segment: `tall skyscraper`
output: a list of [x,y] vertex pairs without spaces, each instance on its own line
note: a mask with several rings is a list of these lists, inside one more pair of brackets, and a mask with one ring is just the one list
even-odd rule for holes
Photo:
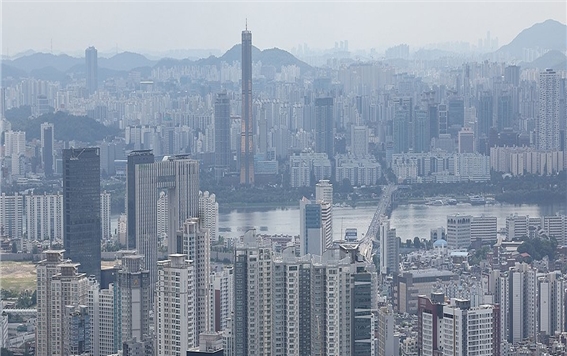
[[[173,157],[166,157],[161,161],[153,163],[142,163],[133,165],[134,169],[134,178],[133,185],[128,187],[128,195],[130,195],[130,188],[134,189],[134,206],[132,210],[128,204],[128,220],[130,224],[132,212],[136,223],[133,227],[136,240],[136,249],[140,255],[144,256],[145,269],[150,270],[151,280],[154,284],[157,276],[157,205],[160,191],[166,191],[168,206],[168,223],[167,236],[169,242],[174,241],[177,232],[188,218],[198,217],[199,207],[199,168],[198,161],[190,159],[185,156],[175,156]],[[176,244],[168,243],[169,252],[176,253]],[[130,175],[127,181],[130,182]]]
[[488,138],[490,131],[490,129],[493,125],[493,97],[491,92],[483,92],[480,97],[479,102],[477,108],[478,126],[478,136],[479,138],[483,137]]
[[565,283],[560,271],[556,271],[538,276],[538,318],[539,332],[552,336],[557,333],[561,333],[565,331]]
[[315,99],[315,152],[327,154],[328,158],[332,160],[334,157],[334,136],[335,132],[333,110],[333,97],[327,97],[325,98],[319,98]]
[[559,77],[556,72],[548,68],[545,72],[541,72],[539,78],[539,111],[536,130],[537,134],[537,146],[539,150],[560,150],[560,144],[559,101]]
[[0,231],[5,235],[11,238],[17,239],[23,237],[23,221],[24,209],[23,205],[24,201],[23,196],[16,193],[13,195],[7,195],[3,192],[0,196]]
[[44,172],[46,177],[52,176],[54,171],[55,158],[54,141],[54,125],[48,122],[41,124],[41,152],[42,164]]
[[218,242],[218,209],[219,207],[216,201],[216,195],[206,191],[204,192],[199,192],[199,217],[201,220],[201,225],[209,230],[210,241],[214,242]]
[[252,106],[252,33],[246,29],[242,33],[242,113],[241,122],[242,128],[241,133],[240,180],[240,184],[247,185],[254,185],[254,144],[253,140],[254,130],[252,114],[253,111]]
[[98,53],[95,47],[91,46],[86,49],[85,52],[86,76],[86,82],[87,90],[88,94],[92,94],[96,92],[98,88]]
[[219,169],[224,169],[228,168],[231,160],[230,129],[231,122],[230,121],[230,100],[227,94],[223,92],[218,94],[215,103],[214,119],[215,135],[215,166]]
[[127,162],[126,198],[127,228],[127,243],[126,247],[128,250],[132,250],[136,249],[136,201],[137,197],[136,192],[136,165],[141,164],[149,164],[154,163],[154,156],[151,150],[140,150],[136,151],[133,151],[128,155]]
[[454,249],[466,249],[470,246],[471,240],[471,216],[458,214],[447,215],[447,233],[446,235],[448,247]]
[[109,192],[103,191],[100,196],[101,202],[101,238],[105,240],[109,240],[112,236],[111,227],[111,196]]
[[100,277],[101,265],[101,212],[100,179],[100,157],[98,148],[72,148],[63,150],[63,208],[64,242],[65,256],[74,262],[80,264],[79,270],[89,276],[94,275],[98,281]]

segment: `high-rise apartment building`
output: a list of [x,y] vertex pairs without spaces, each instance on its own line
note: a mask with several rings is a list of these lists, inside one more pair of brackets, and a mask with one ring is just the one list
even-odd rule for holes
[[499,321],[499,305],[483,305],[476,307],[470,307],[470,300],[453,299],[450,305],[443,305],[443,318],[440,324],[441,344],[443,351],[443,355],[470,356],[476,355],[485,356],[500,356],[500,340],[498,331]]
[[98,88],[98,53],[96,47],[90,46],[85,51],[86,77],[86,87],[88,94],[92,94],[96,92]]
[[55,161],[54,136],[54,124],[45,122],[41,124],[40,131],[41,129],[41,152],[42,166],[46,177],[49,177],[53,175],[55,167]]
[[559,84],[560,80],[558,74],[551,69],[547,69],[545,72],[541,72],[539,76],[539,110],[536,129],[537,137],[537,146],[539,150],[560,150],[560,144],[559,91]]
[[52,315],[51,302],[52,298],[51,279],[58,271],[58,266],[64,262],[63,256],[64,250],[49,250],[44,252],[44,259],[38,263],[36,267],[37,285],[36,293],[37,299],[36,342],[36,353],[39,355],[53,355],[50,341],[51,331],[54,327],[52,320]]
[[[163,160],[158,162],[133,164],[134,170],[134,183],[128,186],[128,195],[130,199],[130,188],[132,188],[134,195],[133,201],[134,207],[130,210],[130,200],[128,204],[128,221],[130,229],[131,213],[134,214],[134,235],[136,239],[136,249],[140,255],[144,256],[145,269],[150,270],[151,280],[154,284],[157,276],[157,251],[158,247],[157,236],[157,202],[160,191],[166,191],[168,204],[168,227],[167,231],[169,252],[176,253],[176,245],[170,241],[175,237],[182,224],[189,218],[198,216],[199,204],[199,168],[198,161],[190,159],[185,156],[178,156],[170,157],[166,156]],[[142,155],[146,157],[147,151]],[[128,180],[130,184],[130,176]]]
[[101,208],[100,206],[101,216],[101,238],[105,240],[109,240],[112,236],[111,225],[111,196],[109,192],[104,191],[100,193]]
[[537,285],[537,291],[538,301],[537,305],[538,311],[537,315],[538,325],[538,332],[551,336],[565,331],[565,286],[564,279],[560,271],[556,271],[538,276]]
[[91,340],[92,320],[87,305],[68,305],[64,306],[65,313],[64,318],[64,327],[63,340],[64,348],[63,355],[88,355],[92,354],[92,347]]
[[475,136],[474,131],[469,128],[462,128],[458,133],[458,153],[475,153]]
[[234,311],[234,297],[233,293],[234,283],[234,269],[232,266],[226,267],[220,272],[214,272],[213,282],[215,290],[215,331],[222,331],[230,329],[230,321],[232,314]]
[[296,257],[293,249],[285,250],[282,254],[274,255],[270,247],[258,238],[253,231],[249,231],[236,247],[234,277],[234,297],[235,305],[232,329],[233,355],[371,355],[374,351],[374,321],[372,312],[376,310],[376,275],[371,266],[362,262],[355,247],[346,245],[340,249],[328,250],[321,256],[310,256]]
[[[86,310],[82,309],[79,315],[75,315],[74,310],[75,307],[86,306],[89,286],[89,281],[85,274],[78,271],[78,263],[69,262],[58,264],[56,273],[51,277],[50,286],[50,299],[48,302],[48,306],[51,319],[51,328],[49,332],[50,355],[64,356],[74,354],[71,349],[77,349],[74,351],[90,352],[90,345],[88,349],[86,347],[79,345],[80,338],[85,339],[85,332],[90,332],[90,326],[85,325],[85,316]],[[87,337],[87,342],[90,344],[90,340]]]
[[254,126],[252,102],[252,33],[246,29],[242,33],[242,59],[241,63],[242,67],[242,113],[241,122],[242,128],[241,132],[240,163],[240,184],[247,185],[254,185],[254,152],[255,148],[253,139],[254,135]]
[[16,193],[13,195],[7,195],[3,192],[0,196],[0,232],[4,235],[15,239],[23,237],[23,218],[24,210],[23,205],[24,201],[23,196]]
[[31,240],[48,240],[50,241],[63,239],[63,195],[59,194],[47,195],[48,194],[39,195],[29,194],[25,196],[27,228],[27,238]]
[[126,201],[127,225],[127,242],[126,247],[128,250],[132,250],[136,249],[136,228],[137,224],[136,209],[136,202],[137,198],[136,191],[136,165],[141,164],[149,164],[154,163],[154,156],[151,150],[139,150],[137,151],[132,151],[128,156],[127,160]]
[[379,229],[380,251],[380,273],[383,275],[395,275],[399,270],[399,246],[398,239],[396,235],[396,229],[390,228],[390,221],[385,217],[383,217],[380,223]]
[[481,242],[484,244],[493,244],[497,242],[497,217],[493,216],[488,216],[483,215],[479,216],[471,217],[470,226],[470,239],[471,243],[477,242]]
[[177,233],[177,239],[174,246],[170,246],[170,252],[173,247],[174,253],[186,255],[192,262],[195,273],[194,279],[195,297],[195,342],[197,342],[199,333],[214,330],[214,320],[211,315],[211,296],[210,255],[210,241],[209,230],[202,226],[200,218],[192,218],[186,220]]
[[4,133],[5,140],[4,143],[4,157],[10,157],[24,155],[26,147],[26,136],[24,131],[15,131],[9,130]]
[[445,300],[443,293],[433,292],[430,299],[424,295],[418,296],[418,355],[437,355],[441,356],[448,355],[470,356],[475,355],[500,355],[501,344],[500,335],[500,307],[496,305],[480,305],[472,308],[470,300],[452,299],[448,304]]
[[335,130],[333,110],[333,97],[326,97],[324,98],[319,98],[315,99],[315,152],[320,153],[326,153],[328,158],[332,160],[334,157],[334,142]]
[[134,339],[143,342],[148,339],[149,333],[149,315],[151,308],[152,295],[154,292],[154,286],[150,281],[150,272],[144,268],[143,256],[132,254],[123,256],[121,268],[118,274],[118,282],[120,309],[122,317],[120,321],[121,337],[122,342],[128,342]]
[[324,251],[332,247],[333,238],[332,221],[332,205],[326,201],[312,202],[304,197],[300,202],[300,255],[310,254],[315,255],[322,255]]
[[89,276],[93,275],[99,280],[101,267],[101,212],[100,177],[100,157],[98,148],[72,148],[63,150],[63,205],[64,247],[66,257],[79,264],[80,271],[85,273]]
[[87,304],[91,322],[91,347],[93,356],[104,356],[116,353],[121,347],[120,316],[121,318],[119,294],[119,291],[112,282],[107,289],[100,289],[100,284],[95,280],[91,278],[89,287]]
[[192,261],[188,260],[186,255],[180,254],[170,254],[168,260],[158,262],[158,279],[156,289],[156,327],[157,339],[156,346],[158,355],[185,356],[187,351],[196,345],[195,320],[195,275]]
[[205,228],[209,230],[210,242],[218,242],[218,204],[216,201],[216,195],[212,194],[207,191],[203,192],[199,191],[199,213],[198,215],[201,221],[201,225]]
[[223,92],[218,94],[215,103],[214,115],[215,135],[215,166],[220,169],[228,169],[230,165],[230,161],[232,160],[232,152],[230,142],[230,100],[227,94]]
[[369,131],[367,126],[351,126],[351,154],[358,158],[365,158],[368,154]]
[[387,305],[378,309],[377,318],[378,320],[377,335],[378,333],[377,348],[375,355],[380,356],[394,356],[399,355],[399,343],[400,345],[399,337],[395,333],[395,314],[391,305]]

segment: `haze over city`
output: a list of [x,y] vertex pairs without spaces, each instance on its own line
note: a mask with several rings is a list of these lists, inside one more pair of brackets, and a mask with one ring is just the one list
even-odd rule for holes
[[319,49],[332,48],[337,41],[349,40],[349,49],[354,50],[377,48],[381,50],[403,42],[415,48],[432,43],[465,41],[474,44],[489,31],[503,45],[512,40],[517,33],[535,23],[550,19],[565,23],[566,5],[564,1],[546,2],[463,2],[435,2],[429,1],[397,2],[376,1],[364,2],[255,2],[195,2],[191,1],[157,2],[134,1],[114,2],[64,1],[60,2],[40,1],[29,2],[4,1],[2,5],[2,50],[4,55],[12,55],[28,50],[69,54],[76,55],[88,46],[95,45],[101,52],[134,51],[145,53],[156,53],[179,49],[212,49],[226,51],[239,41],[238,33],[248,18],[249,28],[255,32],[254,45],[261,49],[276,47],[290,51],[295,46],[306,43],[309,47]]

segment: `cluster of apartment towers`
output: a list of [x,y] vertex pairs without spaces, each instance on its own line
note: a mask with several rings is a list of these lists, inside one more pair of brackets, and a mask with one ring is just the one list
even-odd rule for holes
[[[119,252],[121,263],[116,268],[100,271],[100,151],[97,147],[63,150],[64,250],[44,251],[45,258],[37,264],[37,308],[36,355],[191,355],[196,354],[233,355],[373,355],[375,347],[376,286],[377,276],[372,265],[362,257],[356,244],[332,245],[332,185],[326,180],[317,185],[315,202],[302,198],[300,245],[276,251],[269,241],[249,230],[236,246],[233,266],[211,274],[210,259],[211,235],[215,233],[218,210],[214,195],[199,194],[199,163],[185,156],[166,157],[156,162],[151,150],[130,152],[127,164],[127,251]],[[243,34],[243,119],[241,184],[253,185],[252,134],[248,135],[251,111],[251,34],[247,29]],[[168,259],[158,261],[158,198],[164,190],[167,195],[167,235]]]

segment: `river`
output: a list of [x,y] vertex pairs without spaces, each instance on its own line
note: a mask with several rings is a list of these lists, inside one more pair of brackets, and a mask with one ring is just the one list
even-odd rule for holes
[[[450,214],[459,213],[477,216],[484,214],[488,216],[496,216],[498,220],[498,229],[505,227],[505,217],[512,214],[535,216],[552,215],[557,213],[566,214],[566,204],[550,205],[521,205],[501,204],[474,206],[467,204],[452,206],[431,206],[410,204],[397,206],[392,213],[391,220],[391,227],[397,229],[397,234],[403,241],[418,236],[422,238],[429,238],[430,229],[446,225],[446,217]],[[272,208],[238,209],[227,212],[219,213],[219,234],[224,237],[233,238],[241,236],[245,231],[255,227],[258,233],[271,234],[299,235],[299,206],[291,208]],[[335,241],[342,239],[346,228],[357,228],[359,238],[365,234],[376,210],[374,206],[354,207],[333,207],[333,232]],[[115,232],[118,216],[112,216],[112,230]]]
[[[397,234],[403,241],[418,236],[422,238],[429,238],[430,229],[446,225],[446,218],[448,214],[460,213],[475,216],[485,215],[490,216],[496,216],[498,220],[498,229],[505,227],[505,217],[512,214],[535,216],[550,215],[557,213],[566,214],[566,204],[552,205],[521,205],[501,204],[474,206],[467,204],[452,206],[431,206],[410,204],[397,206],[392,213],[391,220],[391,227],[397,229]],[[226,237],[237,237],[241,235],[248,229],[253,227],[261,234],[280,234],[299,235],[299,208],[292,208],[256,209],[241,209],[219,214],[219,234]],[[349,207],[333,207],[333,233],[335,241],[341,239],[346,228],[357,228],[359,238],[366,232],[374,214],[375,206],[353,208]]]

